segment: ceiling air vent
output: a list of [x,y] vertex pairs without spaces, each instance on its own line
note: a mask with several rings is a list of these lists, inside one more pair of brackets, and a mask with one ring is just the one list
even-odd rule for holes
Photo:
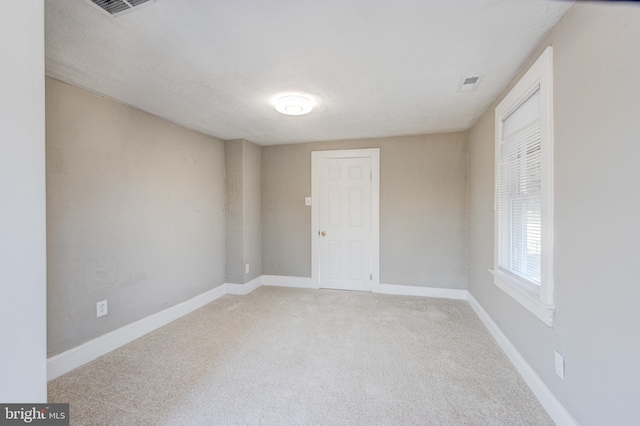
[[475,90],[479,84],[482,79],[483,75],[474,75],[472,76],[468,76],[462,77],[459,84],[458,91],[463,92],[467,92]]
[[97,6],[103,11],[107,13],[112,16],[119,16],[130,11],[146,3],[152,3],[157,0],[88,0],[92,3]]

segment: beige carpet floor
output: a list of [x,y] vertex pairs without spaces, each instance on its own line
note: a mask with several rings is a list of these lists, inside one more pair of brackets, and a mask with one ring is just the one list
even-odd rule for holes
[[312,290],[263,287],[246,296],[225,296],[182,318],[49,383],[49,402],[70,402],[71,424],[86,425],[490,425],[553,425],[552,421],[466,302],[460,301],[325,290]]

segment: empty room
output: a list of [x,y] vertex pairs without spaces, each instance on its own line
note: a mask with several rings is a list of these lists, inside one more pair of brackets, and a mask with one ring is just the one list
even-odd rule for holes
[[0,339],[0,424],[154,425],[640,425],[640,311],[632,306],[640,297],[636,274],[640,257],[640,86],[640,4],[628,1],[492,0],[276,0],[271,2],[204,0],[0,0]]

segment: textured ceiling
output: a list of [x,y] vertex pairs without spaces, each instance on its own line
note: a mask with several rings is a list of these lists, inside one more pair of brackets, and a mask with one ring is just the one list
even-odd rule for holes
[[[503,89],[535,46],[570,6],[571,2],[536,0],[273,0],[266,2],[251,0],[163,0],[114,19],[84,0],[46,0],[46,75],[94,91],[190,128],[227,140],[241,138],[263,145],[326,140],[418,134],[467,129]],[[306,116],[285,116],[277,113],[271,103],[275,94],[292,91],[308,92],[319,100],[315,110]],[[462,76],[485,74],[477,90],[469,93],[456,92]]]

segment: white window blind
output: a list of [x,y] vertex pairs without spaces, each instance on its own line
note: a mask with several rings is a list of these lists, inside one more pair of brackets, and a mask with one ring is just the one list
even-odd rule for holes
[[498,267],[523,279],[534,287],[541,286],[541,246],[542,242],[541,215],[541,97],[539,88],[501,122],[501,136],[499,152],[498,189]]

